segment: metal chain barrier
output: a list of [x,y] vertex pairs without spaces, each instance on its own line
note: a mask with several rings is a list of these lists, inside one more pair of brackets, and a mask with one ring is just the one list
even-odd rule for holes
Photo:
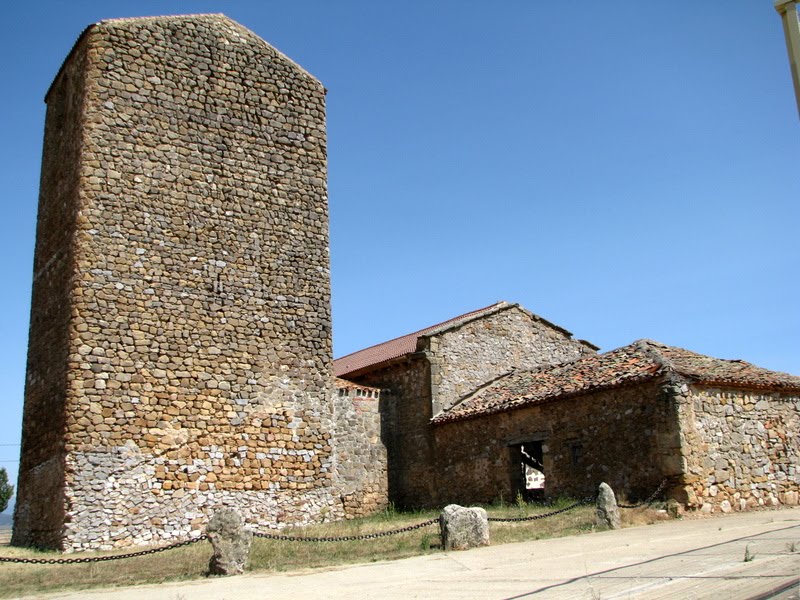
[[207,539],[207,534],[202,534],[201,536],[189,540],[178,542],[165,546],[125,554],[94,557],[41,559],[27,558],[0,557],[0,563],[39,564],[44,564],[48,565],[59,564],[94,563],[112,561],[153,554],[159,553],[181,547],[188,546]]
[[639,507],[651,504],[655,499],[663,490],[667,484],[667,480],[665,478],[655,491],[645,500],[641,502],[634,504],[617,504],[618,507],[628,509],[639,508]]
[[[154,554],[194,544],[208,539],[207,534],[203,534],[199,537],[156,548],[123,554],[94,557],[45,559],[0,557],[0,563],[35,564],[43,564],[47,565],[62,564],[94,563],[112,561]],[[369,540],[396,535],[424,528],[439,522],[440,518],[436,517],[414,525],[382,532],[347,536],[332,536],[314,537],[292,536],[253,531],[254,537],[279,541],[306,542],[339,542]],[[520,522],[540,520],[570,511],[580,506],[591,504],[595,502],[595,497],[588,497],[560,509],[546,513],[524,517],[497,518],[493,516],[487,519],[491,522]],[[653,493],[643,502],[633,505],[617,504],[622,508],[635,508],[649,504],[661,493],[667,483],[666,478]]]
[[518,522],[539,520],[567,512],[586,504],[592,503],[593,499],[584,499],[576,502],[561,509],[542,514],[524,517],[508,518],[496,518],[492,517],[488,518],[488,521],[493,522]]
[[439,522],[439,518],[437,517],[420,523],[402,528],[381,532],[349,536],[307,537],[291,536],[276,534],[272,534],[261,532],[254,532],[253,535],[260,538],[284,541],[309,542],[336,542],[366,540],[395,535],[423,528]]

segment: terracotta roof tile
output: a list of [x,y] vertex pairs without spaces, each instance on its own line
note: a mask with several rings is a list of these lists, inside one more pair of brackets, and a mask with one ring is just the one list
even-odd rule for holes
[[419,337],[451,327],[457,326],[479,317],[510,306],[516,306],[502,301],[486,307],[461,315],[440,323],[400,337],[369,347],[334,360],[334,375],[339,377],[382,363],[401,356],[415,352]]
[[648,343],[656,347],[666,364],[674,369],[678,373],[695,382],[703,384],[776,390],[800,390],[800,377],[786,373],[765,369],[741,360],[728,360],[711,357],[680,348],[667,346],[653,342]]
[[640,340],[630,345],[603,354],[584,357],[569,363],[529,370],[510,372],[468,395],[450,409],[434,418],[433,423],[442,423],[512,410],[520,407],[571,396],[586,392],[623,386],[658,377],[671,372],[682,376],[693,383],[755,389],[800,392],[800,377],[761,368],[740,360],[724,360],[647,340]]

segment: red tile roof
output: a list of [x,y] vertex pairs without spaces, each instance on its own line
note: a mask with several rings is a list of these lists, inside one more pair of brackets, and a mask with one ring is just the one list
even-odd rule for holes
[[653,379],[669,373],[679,374],[691,383],[758,390],[763,389],[778,391],[800,392],[800,377],[761,368],[740,360],[724,360],[647,340],[640,340],[630,345],[598,355],[590,355],[568,363],[531,370],[514,371],[503,376],[466,396],[457,404],[433,419],[433,423],[442,423],[502,412],[547,401],[569,397],[583,393],[627,385]]
[[419,337],[426,335],[438,330],[458,326],[476,318],[516,305],[502,301],[486,307],[461,315],[440,323],[400,337],[369,347],[334,360],[334,375],[339,377],[415,352]]

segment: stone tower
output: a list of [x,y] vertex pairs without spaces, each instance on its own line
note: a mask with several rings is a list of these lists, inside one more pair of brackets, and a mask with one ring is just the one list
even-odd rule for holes
[[198,536],[211,512],[222,504],[240,509],[249,522],[264,526],[308,522],[339,511],[333,484],[331,346],[326,169],[325,91],[314,77],[245,28],[220,14],[108,20],[89,26],[79,38],[48,91],[36,248],[21,460],[13,543],[71,550],[125,546]]

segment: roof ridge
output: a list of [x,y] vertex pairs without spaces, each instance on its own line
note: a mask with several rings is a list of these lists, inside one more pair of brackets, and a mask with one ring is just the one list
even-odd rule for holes
[[640,339],[625,346],[597,355],[584,356],[567,363],[559,363],[515,371],[509,377],[478,389],[449,410],[438,415],[432,421],[434,425],[509,411],[541,403],[559,400],[650,381],[660,386],[680,386],[691,384],[707,387],[738,388],[749,390],[769,390],[783,394],[800,392],[800,376],[764,368],[742,360],[722,359],[647,339]]
[[337,358],[333,360],[338,361],[358,353],[386,344],[402,339],[414,336],[418,337],[428,332],[473,314],[482,312],[499,305],[504,304],[509,304],[505,301],[499,301],[495,303],[479,309],[473,310],[429,326],[424,327],[416,331],[401,335],[357,350]]
[[485,307],[465,313],[424,329],[420,331],[420,337],[436,335],[452,328],[463,326],[475,319],[486,316],[490,314],[511,308],[518,305],[502,300]]
[[630,345],[639,349],[646,355],[655,361],[659,366],[659,370],[669,371],[671,373],[678,373],[676,366],[659,348],[664,348],[668,347],[667,345],[647,338],[642,338],[634,342]]
[[204,13],[186,13],[162,15],[147,15],[124,17],[115,17],[99,20],[93,24],[100,24],[130,21],[159,20],[175,20],[185,18],[210,17],[224,17],[232,20],[223,13],[221,12],[214,12]]

